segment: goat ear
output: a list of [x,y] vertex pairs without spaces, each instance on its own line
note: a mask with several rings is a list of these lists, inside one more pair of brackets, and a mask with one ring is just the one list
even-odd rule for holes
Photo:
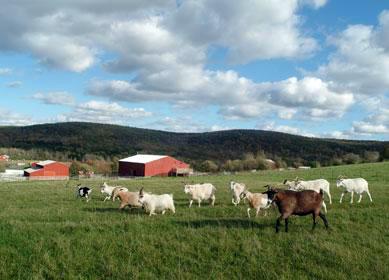
[[295,181],[299,181],[299,177],[297,176],[296,175]]
[[267,185],[263,187],[267,188],[268,191],[273,190],[272,186],[271,185]]

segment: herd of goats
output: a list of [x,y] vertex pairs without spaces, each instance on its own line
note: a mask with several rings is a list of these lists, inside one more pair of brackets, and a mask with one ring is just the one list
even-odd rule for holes
[[[247,214],[250,219],[250,210],[255,208],[257,217],[261,209],[267,209],[272,205],[276,205],[281,215],[276,221],[276,232],[279,232],[279,228],[282,220],[285,220],[285,231],[288,232],[288,220],[289,216],[294,215],[302,216],[312,214],[313,218],[313,230],[316,225],[316,218],[319,217],[323,220],[325,226],[328,230],[328,223],[325,215],[327,208],[324,199],[324,192],[328,196],[330,205],[332,202],[330,191],[330,185],[327,180],[321,179],[306,181],[297,178],[294,180],[285,180],[283,183],[284,188],[276,188],[269,185],[265,186],[267,190],[261,193],[253,193],[247,190],[246,185],[242,183],[230,182],[230,188],[232,195],[232,203],[236,206],[243,200],[248,202]],[[146,192],[142,189],[138,192],[130,192],[127,188],[118,186],[109,186],[105,181],[101,187],[101,193],[105,195],[104,201],[111,199],[114,201],[117,197],[121,202],[119,209],[127,207],[134,208],[143,208],[150,216],[159,213],[165,214],[168,209],[175,214],[175,208],[172,194],[165,194],[159,195]],[[343,176],[339,176],[336,182],[337,187],[344,188],[340,198],[340,204],[346,193],[351,193],[351,199],[350,203],[353,203],[353,197],[354,193],[359,194],[359,198],[358,203],[361,203],[362,195],[365,191],[372,203],[372,199],[368,187],[368,182],[362,178],[358,178],[348,179]],[[190,196],[189,207],[192,206],[193,201],[197,201],[200,208],[202,200],[208,200],[213,207],[216,198],[215,195],[216,189],[211,183],[204,183],[200,184],[184,185],[184,192]],[[78,197],[84,198],[89,201],[92,189],[85,186],[78,185],[76,192]]]

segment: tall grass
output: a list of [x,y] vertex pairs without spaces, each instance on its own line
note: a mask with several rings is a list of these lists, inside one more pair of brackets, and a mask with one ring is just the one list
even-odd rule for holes
[[[139,209],[118,211],[119,202],[103,202],[99,189],[100,181],[80,181],[94,188],[91,201],[87,203],[75,198],[73,187],[79,182],[26,182],[0,183],[0,279],[154,279],[158,277],[164,279],[192,279],[196,278],[219,279],[251,278],[268,279],[344,279],[348,278],[371,279],[387,279],[389,272],[389,235],[388,224],[389,196],[388,179],[389,163],[344,166],[298,171],[243,173],[232,175],[220,175],[189,178],[184,181],[211,182],[217,187],[217,200],[213,208],[204,203],[201,208],[188,208],[188,197],[184,194],[182,178],[152,178],[141,180],[112,181],[107,183],[126,185],[131,191],[142,187],[154,193],[173,193],[177,210],[175,215],[169,214],[148,217]],[[278,213],[274,209],[269,211],[269,215],[248,220],[245,205],[233,207],[228,187],[230,180],[246,183],[252,191],[262,191],[265,184],[282,182],[286,178],[293,178],[297,176],[308,179],[322,177],[330,180],[333,205],[327,204],[331,231],[326,231],[321,223],[311,233],[311,217],[291,217],[289,233],[275,234],[274,226]],[[358,204],[349,205],[350,196],[346,197],[343,204],[338,203],[340,192],[333,183],[336,177],[341,174],[352,177],[361,175],[367,179],[374,202],[370,203],[366,197]]]

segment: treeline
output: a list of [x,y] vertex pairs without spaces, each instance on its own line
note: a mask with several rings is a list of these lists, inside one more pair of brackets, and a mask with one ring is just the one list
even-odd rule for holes
[[352,153],[348,153],[342,156],[335,156],[324,164],[322,164],[318,161],[308,161],[301,158],[286,159],[276,156],[272,159],[267,158],[267,157],[263,151],[254,156],[253,154],[246,154],[242,159],[228,160],[222,162],[218,161],[207,160],[200,162],[194,162],[193,165],[196,170],[204,172],[217,172],[228,171],[235,172],[239,171],[262,170],[285,168],[291,167],[296,168],[303,166],[307,166],[312,168],[316,168],[324,166],[328,166],[363,163],[371,163],[385,160],[389,160],[389,148],[382,155],[376,151],[365,151],[362,156]]
[[370,162],[389,158],[389,142],[375,141],[360,141],[312,138],[270,131],[252,130],[235,130],[200,133],[177,133],[104,124],[84,123],[58,123],[19,127],[0,127],[0,141],[1,153],[8,154],[14,159],[39,160],[51,159],[61,161],[76,161],[100,170],[108,170],[110,165],[119,159],[139,153],[169,155],[189,163],[197,170],[210,171],[233,171],[270,168],[264,159],[271,159],[275,161],[278,168],[288,166],[297,167],[302,165],[314,167],[363,162]]
[[[226,171],[232,172],[256,170],[264,170],[280,168],[307,166],[314,168],[325,166],[375,162],[389,159],[389,147],[381,154],[377,151],[366,151],[361,155],[352,153],[348,153],[340,157],[336,155],[324,165],[318,161],[310,161],[299,158],[288,159],[270,155],[264,151],[260,151],[255,154],[251,153],[247,153],[238,159],[229,159],[224,161],[208,160],[201,161],[197,160],[187,160],[195,171],[216,173]],[[78,160],[69,158],[69,154],[36,149],[26,150],[14,148],[0,148],[0,154],[7,154],[14,160],[20,160],[28,162],[43,160],[49,159],[69,163],[71,176],[77,176],[81,174],[85,176],[89,174],[100,174],[106,176],[117,176],[119,157],[103,157],[98,155],[86,154],[82,160]],[[13,163],[0,162],[0,172],[3,172],[6,166],[15,168],[17,166],[9,166]]]

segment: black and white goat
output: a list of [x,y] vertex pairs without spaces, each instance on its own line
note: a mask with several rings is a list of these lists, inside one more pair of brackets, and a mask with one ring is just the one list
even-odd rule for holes
[[76,187],[76,196],[80,198],[86,198],[86,201],[89,202],[90,198],[90,197],[92,190],[91,188],[85,186],[81,186],[81,184],[78,184]]

